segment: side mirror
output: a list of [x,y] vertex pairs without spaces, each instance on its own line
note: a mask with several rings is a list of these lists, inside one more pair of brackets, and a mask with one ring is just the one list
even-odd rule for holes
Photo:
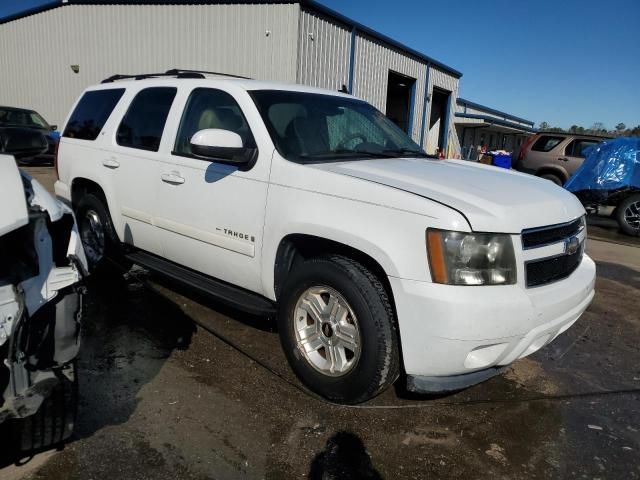
[[56,131],[58,129],[58,125],[50,125],[50,130],[52,131]]
[[190,141],[191,152],[196,156],[211,160],[220,160],[231,163],[238,164],[243,164],[250,161],[254,149],[244,147],[242,139],[237,133],[228,130],[220,129],[204,129],[195,133],[192,137]]

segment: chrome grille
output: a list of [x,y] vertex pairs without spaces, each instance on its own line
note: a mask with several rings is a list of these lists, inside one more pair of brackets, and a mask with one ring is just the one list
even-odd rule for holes
[[560,224],[537,228],[522,230],[522,243],[524,251],[556,244],[562,244],[564,252],[550,257],[536,258],[534,251],[527,255],[528,259],[525,263],[525,283],[527,288],[545,285],[568,277],[577,269],[581,262],[584,254],[584,240],[586,233],[582,234],[586,224],[583,216],[572,221]]
[[536,248],[558,242],[578,234],[583,228],[583,216],[573,221],[561,224],[544,227],[523,230],[522,237],[523,248],[526,249]]

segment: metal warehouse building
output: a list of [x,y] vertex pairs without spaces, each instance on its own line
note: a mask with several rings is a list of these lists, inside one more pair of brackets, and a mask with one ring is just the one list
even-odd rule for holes
[[110,1],[58,0],[37,9],[4,19],[0,27],[0,104],[36,109],[52,123],[62,123],[74,101],[84,88],[116,73],[127,74],[161,72],[174,68],[215,71],[261,79],[298,83],[337,90],[345,86],[353,94],[370,102],[408,132],[416,142],[432,153],[441,147],[450,156],[460,155],[461,149],[455,114],[461,73],[434,59],[399,43],[311,0],[269,1]]

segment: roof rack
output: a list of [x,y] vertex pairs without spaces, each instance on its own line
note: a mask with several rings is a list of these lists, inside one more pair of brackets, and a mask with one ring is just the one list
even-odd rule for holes
[[244,76],[233,74],[219,72],[198,70],[184,69],[171,69],[164,73],[171,75],[191,74],[213,75],[244,79],[251,80],[253,78]]
[[121,80],[129,79],[139,80],[151,78],[164,77],[189,78],[193,79],[195,78],[202,79],[206,78],[206,75],[212,75],[244,79],[251,79],[251,78],[243,76],[217,72],[197,70],[177,69],[170,69],[163,73],[155,73],[131,75],[115,74],[105,79],[100,83],[109,83]]

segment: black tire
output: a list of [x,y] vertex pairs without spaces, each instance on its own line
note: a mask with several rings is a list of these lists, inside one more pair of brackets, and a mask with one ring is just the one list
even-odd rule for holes
[[[113,226],[112,220],[104,196],[99,193],[85,193],[77,203],[75,211],[78,227],[89,265],[90,272],[98,274],[109,274],[120,275],[132,265],[124,259],[123,249]],[[86,240],[87,231],[89,224],[88,215],[95,212],[103,229],[102,254],[94,253],[95,249]]]
[[72,363],[69,367],[73,376],[73,382],[64,375],[60,374],[59,383],[55,386],[50,395],[43,402],[39,409],[35,414],[25,418],[13,421],[13,433],[16,447],[20,453],[34,452],[48,449],[61,444],[72,435],[76,422],[78,402],[78,388],[76,364]]
[[[398,378],[400,367],[397,326],[394,313],[387,293],[382,283],[369,269],[352,259],[338,255],[328,255],[323,257],[313,258],[298,264],[288,276],[285,282],[278,315],[278,328],[283,349],[294,372],[309,389],[323,397],[338,403],[353,404],[364,402],[382,392]],[[298,299],[310,288],[319,285],[332,288],[344,298],[355,314],[360,332],[360,353],[356,364],[341,376],[330,376],[314,368],[297,345],[294,312]]]
[[547,173],[540,175],[541,176],[539,177],[550,181],[554,183],[559,186],[563,186],[563,182],[561,178],[554,174],[548,173]]
[[640,194],[635,194],[628,197],[621,202],[616,209],[615,213],[615,217],[621,230],[628,235],[635,236],[640,236],[640,227],[637,227],[629,223],[629,214],[633,215],[637,214],[640,215],[640,211],[638,209],[640,206]]

